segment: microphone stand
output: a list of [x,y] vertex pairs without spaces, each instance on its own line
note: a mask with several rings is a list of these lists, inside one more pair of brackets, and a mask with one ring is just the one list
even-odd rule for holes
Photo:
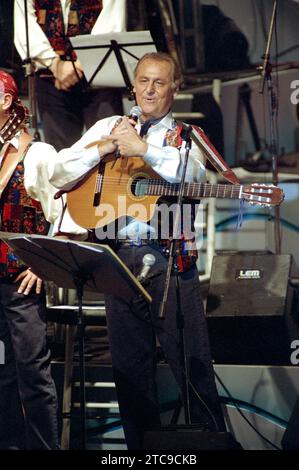
[[[264,61],[261,67],[261,87],[259,91],[262,95],[263,94],[266,81],[267,85],[268,106],[270,118],[270,145],[272,169],[272,181],[273,185],[278,186],[278,140],[277,129],[275,121],[277,117],[277,96],[275,95],[272,77],[272,65],[270,62],[270,48],[272,40],[274,25],[276,20],[278,0],[274,0],[268,37],[265,54],[263,55]],[[281,239],[280,216],[280,210],[279,205],[275,207],[274,227],[275,249],[276,254],[281,254]]]
[[27,0],[24,1],[25,25],[27,56],[24,62],[25,75],[28,79],[28,96],[29,100],[30,122],[30,126],[34,131],[33,140],[37,141],[41,140],[39,130],[38,132],[37,113],[36,95],[35,91],[36,87],[35,82],[35,78],[36,80],[33,64],[30,55],[29,35],[28,14]]
[[160,305],[159,318],[163,319],[168,296],[172,271],[174,270],[175,276],[175,282],[177,302],[176,319],[179,332],[180,347],[182,370],[182,391],[185,419],[185,424],[191,424],[190,411],[189,384],[189,371],[186,353],[184,329],[184,317],[181,303],[181,299],[179,277],[177,268],[175,265],[175,259],[177,255],[177,237],[181,232],[181,219],[183,206],[182,202],[183,198],[183,192],[190,149],[191,149],[191,137],[192,127],[188,126],[185,130],[184,127],[181,132],[181,138],[186,141],[185,154],[185,158],[184,163],[177,201],[177,207],[174,222],[173,236],[171,240],[165,283],[163,298]]

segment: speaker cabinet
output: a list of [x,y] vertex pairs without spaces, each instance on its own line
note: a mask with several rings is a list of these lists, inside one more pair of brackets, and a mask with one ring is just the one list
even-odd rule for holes
[[236,450],[242,449],[240,445],[229,432],[216,432],[204,431],[194,425],[184,425],[174,426],[171,425],[162,427],[150,429],[145,434],[143,446],[143,450],[181,450],[185,451],[208,450],[227,450],[231,449]]
[[212,268],[210,286],[208,295],[206,312],[213,358],[217,362],[243,364],[290,364],[291,350],[290,346],[292,339],[299,338],[297,298],[289,282],[290,277],[295,274],[295,267],[291,255],[276,255],[268,253],[247,252],[235,254],[220,254],[214,257]]

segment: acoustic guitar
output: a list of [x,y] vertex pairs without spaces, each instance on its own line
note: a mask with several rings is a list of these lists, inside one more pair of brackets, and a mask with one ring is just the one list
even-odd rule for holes
[[[166,182],[139,157],[120,157],[115,160],[115,156],[111,155],[88,173],[82,181],[67,194],[67,204],[71,216],[76,223],[85,228],[101,228],[113,222],[123,216],[133,217],[142,222],[147,222],[152,218],[157,202],[161,196],[177,196],[179,189],[179,184]],[[185,183],[183,195],[192,199],[211,198],[242,199],[252,204],[266,207],[279,205],[284,199],[283,191],[274,185],[262,184],[239,185],[233,184]]]

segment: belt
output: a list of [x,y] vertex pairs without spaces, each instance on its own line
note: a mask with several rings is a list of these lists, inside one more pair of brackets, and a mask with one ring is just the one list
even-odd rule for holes
[[[132,247],[137,246],[137,247],[148,246],[154,246],[159,248],[166,258],[168,257],[170,252],[169,245],[169,240],[152,240],[148,239],[132,240],[127,239],[123,240],[117,240],[117,248],[124,246]],[[193,250],[186,253],[181,253],[178,249],[177,253],[176,266],[176,270],[181,273],[188,271],[191,267],[195,265],[197,258],[197,251]]]
[[123,239],[125,240],[117,240],[117,245],[120,246],[136,246],[138,247],[151,245],[152,246],[160,246],[158,240],[143,239],[137,240]]
[[35,72],[35,75],[40,77],[41,78],[45,78],[54,80],[55,79],[53,73],[48,69],[40,69]]

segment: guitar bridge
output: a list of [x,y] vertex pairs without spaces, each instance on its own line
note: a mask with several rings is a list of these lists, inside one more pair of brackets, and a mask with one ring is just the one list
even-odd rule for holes
[[101,161],[98,167],[98,173],[96,179],[93,202],[93,207],[98,207],[100,204],[102,188],[104,172],[106,163]]
[[100,202],[100,193],[98,192],[96,193],[95,193],[94,197],[93,206],[95,207],[99,206]]

